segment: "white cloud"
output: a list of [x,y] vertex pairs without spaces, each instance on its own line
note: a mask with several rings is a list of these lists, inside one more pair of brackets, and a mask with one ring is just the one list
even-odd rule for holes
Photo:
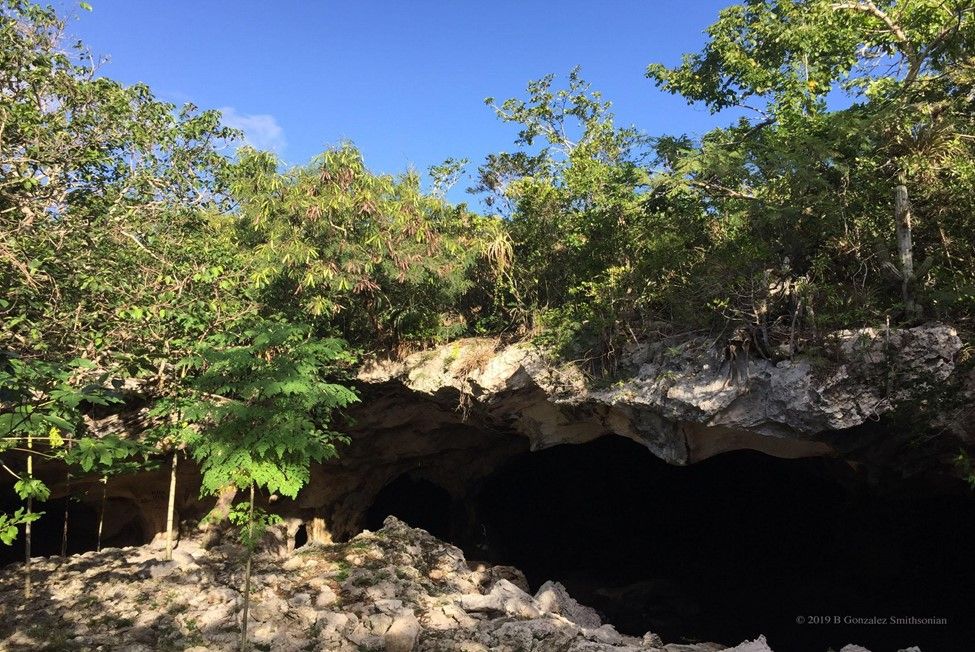
[[286,141],[283,130],[273,115],[267,114],[242,114],[232,107],[225,107],[218,110],[222,113],[224,124],[230,127],[242,130],[244,134],[244,143],[258,149],[269,150],[281,156],[286,145]]

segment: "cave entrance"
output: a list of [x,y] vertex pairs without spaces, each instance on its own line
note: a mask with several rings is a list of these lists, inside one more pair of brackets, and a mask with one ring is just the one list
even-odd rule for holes
[[[895,496],[878,496],[842,461],[826,459],[784,460],[749,451],[727,453],[686,468],[666,465],[637,443],[620,437],[605,437],[587,444],[557,447],[520,456],[487,478],[472,502],[492,561],[523,569],[534,589],[547,579],[560,580],[577,600],[596,608],[622,632],[638,635],[650,629],[671,641],[714,641],[731,644],[765,633],[774,649],[820,651],[852,642],[885,650],[918,645],[925,649],[962,649],[971,640],[970,617],[975,598],[975,566],[969,562],[975,539],[975,506],[965,493],[949,495],[926,488],[910,488]],[[913,626],[798,625],[798,617],[872,616],[946,617],[948,625]],[[426,508],[432,501],[416,505],[429,518]],[[459,542],[471,554],[471,542]]]
[[380,529],[386,517],[392,515],[414,527],[425,529],[431,534],[443,540],[450,540],[451,530],[451,497],[445,489],[424,479],[415,479],[406,474],[397,478],[381,490],[366,515],[365,528],[374,531]]

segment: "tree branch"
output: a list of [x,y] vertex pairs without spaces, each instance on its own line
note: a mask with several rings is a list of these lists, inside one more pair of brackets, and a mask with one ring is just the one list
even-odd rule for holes
[[874,17],[883,22],[890,34],[894,36],[901,51],[907,60],[909,69],[904,81],[906,87],[912,85],[920,70],[922,61],[915,47],[908,37],[902,26],[897,23],[885,12],[877,6],[873,0],[857,0],[852,2],[842,2],[831,5],[834,10],[848,10],[860,12]]

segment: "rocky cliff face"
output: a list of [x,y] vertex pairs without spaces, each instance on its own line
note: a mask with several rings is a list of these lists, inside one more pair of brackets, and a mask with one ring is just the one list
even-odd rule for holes
[[[460,550],[390,517],[381,531],[361,533],[346,544],[302,548],[285,558],[258,555],[253,584],[250,638],[257,648],[281,651],[318,650],[334,652],[370,650],[496,652],[771,652],[764,637],[732,647],[716,643],[666,645],[651,631],[640,637],[623,636],[591,609],[574,601],[560,584],[547,582],[533,596],[518,569],[468,563]],[[26,602],[21,594],[23,568],[15,566],[0,571],[0,648],[11,651],[53,649],[149,651],[166,649],[199,652],[236,649],[242,606],[242,549],[230,543],[207,550],[185,539],[170,562],[157,561],[158,553],[147,548],[110,549],[73,557],[40,559],[34,562],[35,597]],[[863,647],[847,646],[845,652],[866,652]]]
[[[611,434],[631,439],[672,465],[689,465],[729,450],[751,449],[782,458],[836,456],[882,468],[893,467],[895,475],[952,471],[952,457],[975,438],[969,413],[975,392],[975,376],[970,377],[967,390],[955,370],[962,342],[950,326],[932,324],[910,329],[844,331],[833,335],[821,349],[778,362],[719,351],[703,340],[634,345],[621,361],[619,377],[610,382],[589,380],[577,365],[554,362],[545,351],[529,344],[504,345],[491,338],[465,339],[393,361],[374,362],[363,367],[358,376],[364,401],[352,411],[349,429],[352,442],[335,462],[313,468],[311,482],[295,502],[279,501],[274,509],[287,517],[291,536],[304,524],[312,541],[344,540],[360,530],[379,491],[404,473],[443,488],[460,508],[483,478],[517,455],[561,444],[580,444]],[[135,523],[146,541],[163,534],[169,477],[164,470],[111,480],[105,530],[108,539]],[[877,424],[906,408],[914,417],[933,392],[951,386],[960,408],[922,426],[938,433],[917,446],[918,434],[895,424],[878,429]],[[182,463],[176,503],[179,521],[193,522],[203,516],[214,503],[198,499],[198,476],[192,463]],[[75,480],[74,489],[96,510],[100,486],[97,481]],[[106,417],[98,427],[134,429],[140,422],[138,413]],[[54,476],[48,478],[56,497],[67,491]]]
[[[666,478],[666,471],[714,471],[742,452],[698,463],[728,451],[754,450],[786,461],[756,454],[763,464],[726,465],[727,481],[738,483],[736,472],[779,478],[738,506],[747,515],[757,512],[747,500],[762,501],[799,484],[823,489],[809,500],[805,530],[829,543],[836,559],[867,574],[869,587],[884,579],[883,569],[918,560],[910,543],[878,544],[894,556],[888,565],[863,556],[856,538],[885,529],[858,529],[854,518],[836,523],[831,514],[874,514],[863,499],[874,479],[861,468],[884,469],[899,482],[907,476],[926,479],[906,490],[912,504],[941,505],[950,496],[953,520],[971,500],[954,485],[932,490],[927,477],[950,478],[955,454],[975,441],[970,412],[975,400],[975,376],[958,372],[963,343],[951,327],[935,324],[905,330],[838,332],[820,349],[774,363],[693,339],[635,345],[622,357],[619,375],[610,381],[589,379],[577,365],[559,363],[530,344],[506,345],[492,339],[466,339],[393,361],[372,362],[358,373],[363,402],[350,413],[350,443],[335,461],[312,468],[312,480],[295,501],[281,500],[265,505],[285,518],[262,562],[255,637],[276,649],[341,649],[345,646],[399,645],[389,638],[415,633],[415,649],[656,649],[658,639],[620,636],[550,583],[531,596],[516,572],[467,568],[457,550],[392,522],[383,533],[356,535],[369,524],[375,529],[387,513],[380,500],[414,481],[442,494],[434,506],[418,495],[408,496],[424,515],[440,510],[448,528],[442,536],[497,560],[507,560],[505,547],[480,548],[492,508],[517,515],[518,531],[487,534],[486,547],[507,542],[568,494],[541,499],[522,488],[496,499],[506,468],[561,453],[582,451],[584,472],[566,480],[561,463],[547,467],[551,485],[572,481],[579,489],[566,515],[571,538],[630,537],[621,548],[605,547],[611,559],[641,555],[649,536],[681,541],[679,521],[666,528],[666,512],[705,514],[699,536],[724,538],[740,524],[698,508],[690,497],[637,482],[640,477]],[[49,630],[82,649],[116,645],[116,634],[146,649],[230,645],[239,599],[238,550],[214,529],[201,535],[197,525],[215,501],[200,499],[198,470],[188,460],[180,462],[175,506],[182,540],[176,565],[153,562],[159,549],[133,548],[39,563],[38,575],[50,589],[41,602],[24,608],[16,595],[16,569],[0,574],[0,613],[8,622],[3,649],[31,649]],[[94,478],[75,478],[68,488],[61,468],[41,468],[57,499],[72,494],[69,544],[79,551],[94,548],[94,529],[103,488],[106,496],[103,542],[115,546],[161,541],[165,528],[169,479],[167,469],[114,478],[104,487]],[[522,559],[535,587],[553,575],[597,605],[602,577],[570,578],[577,561],[545,575]],[[35,554],[54,554],[60,541],[62,504],[47,504],[45,518],[35,524]],[[664,559],[645,559],[644,576],[614,581],[665,587],[667,565],[684,563],[685,551],[662,547]],[[103,416],[95,425],[137,434],[145,411],[135,399],[124,414]],[[778,543],[782,528],[795,528],[796,502],[752,525],[760,537],[765,526]],[[646,522],[607,521],[603,532],[586,531],[609,504],[622,513],[628,500],[630,518]],[[951,575],[944,550],[930,552],[931,586]],[[694,615],[653,612],[678,636]],[[972,537],[947,526],[940,536],[962,551]],[[605,476],[625,469],[628,479],[607,496]],[[652,512],[645,495],[671,495],[661,514]],[[630,635],[652,621],[626,622],[626,612],[613,618]],[[639,598],[653,608],[675,601],[656,593]],[[816,595],[828,600],[838,586],[825,580]],[[424,576],[399,577],[390,567],[416,568]],[[94,577],[106,581],[105,593],[90,594]],[[726,649],[722,647],[670,647],[669,651]],[[314,544],[292,555],[299,538]],[[735,555],[718,555],[719,563],[735,563]],[[330,602],[329,593],[342,596],[341,608]],[[531,454],[563,443],[580,445]],[[592,454],[603,450],[591,474]],[[109,606],[95,612],[98,597]],[[938,409],[947,394],[949,409]]]
[[671,464],[691,464],[728,450],[752,449],[781,457],[802,457],[836,453],[830,433],[851,429],[893,411],[896,407],[921,397],[950,378],[962,343],[956,332],[948,326],[933,324],[905,330],[862,329],[835,333],[821,350],[776,363],[737,352],[718,351],[702,340],[635,345],[623,358],[621,376],[608,387],[589,382],[577,365],[553,363],[543,350],[524,344],[502,347],[492,339],[464,340],[400,360],[369,365],[358,376],[368,386],[390,385],[442,402],[454,401],[459,410],[528,438],[533,450],[566,443],[580,443],[610,433],[634,439]]

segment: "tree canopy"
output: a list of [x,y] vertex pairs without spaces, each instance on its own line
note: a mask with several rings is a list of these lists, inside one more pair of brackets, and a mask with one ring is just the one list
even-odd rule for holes
[[[350,142],[329,149],[307,164],[288,168],[272,154],[245,147],[217,112],[162,102],[144,85],[127,86],[103,77],[81,44],[66,44],[57,12],[23,0],[2,0],[0,16],[0,438],[32,437],[31,454],[51,453],[57,440],[85,441],[89,471],[102,452],[88,428],[93,403],[114,396],[112,380],[133,379],[150,392],[171,441],[124,455],[153,455],[183,445],[201,463],[208,492],[230,482],[293,495],[307,478],[308,465],[337,453],[342,409],[354,399],[347,371],[360,355],[388,355],[475,333],[542,339],[562,354],[608,370],[625,343],[676,333],[708,333],[718,342],[737,337],[769,360],[796,355],[830,329],[941,318],[969,332],[975,315],[975,78],[975,9],[965,0],[747,0],[720,11],[703,48],[673,68],[651,63],[649,81],[731,120],[704,135],[652,134],[616,122],[611,103],[587,83],[580,69],[530,82],[524,95],[488,104],[500,120],[517,128],[513,151],[498,151],[476,166],[470,190],[479,203],[454,205],[445,190],[465,176],[467,160],[450,159],[432,170],[429,191],[418,173],[374,174]],[[12,475],[24,479],[24,452],[4,450]],[[0,521],[3,539],[26,515]]]

